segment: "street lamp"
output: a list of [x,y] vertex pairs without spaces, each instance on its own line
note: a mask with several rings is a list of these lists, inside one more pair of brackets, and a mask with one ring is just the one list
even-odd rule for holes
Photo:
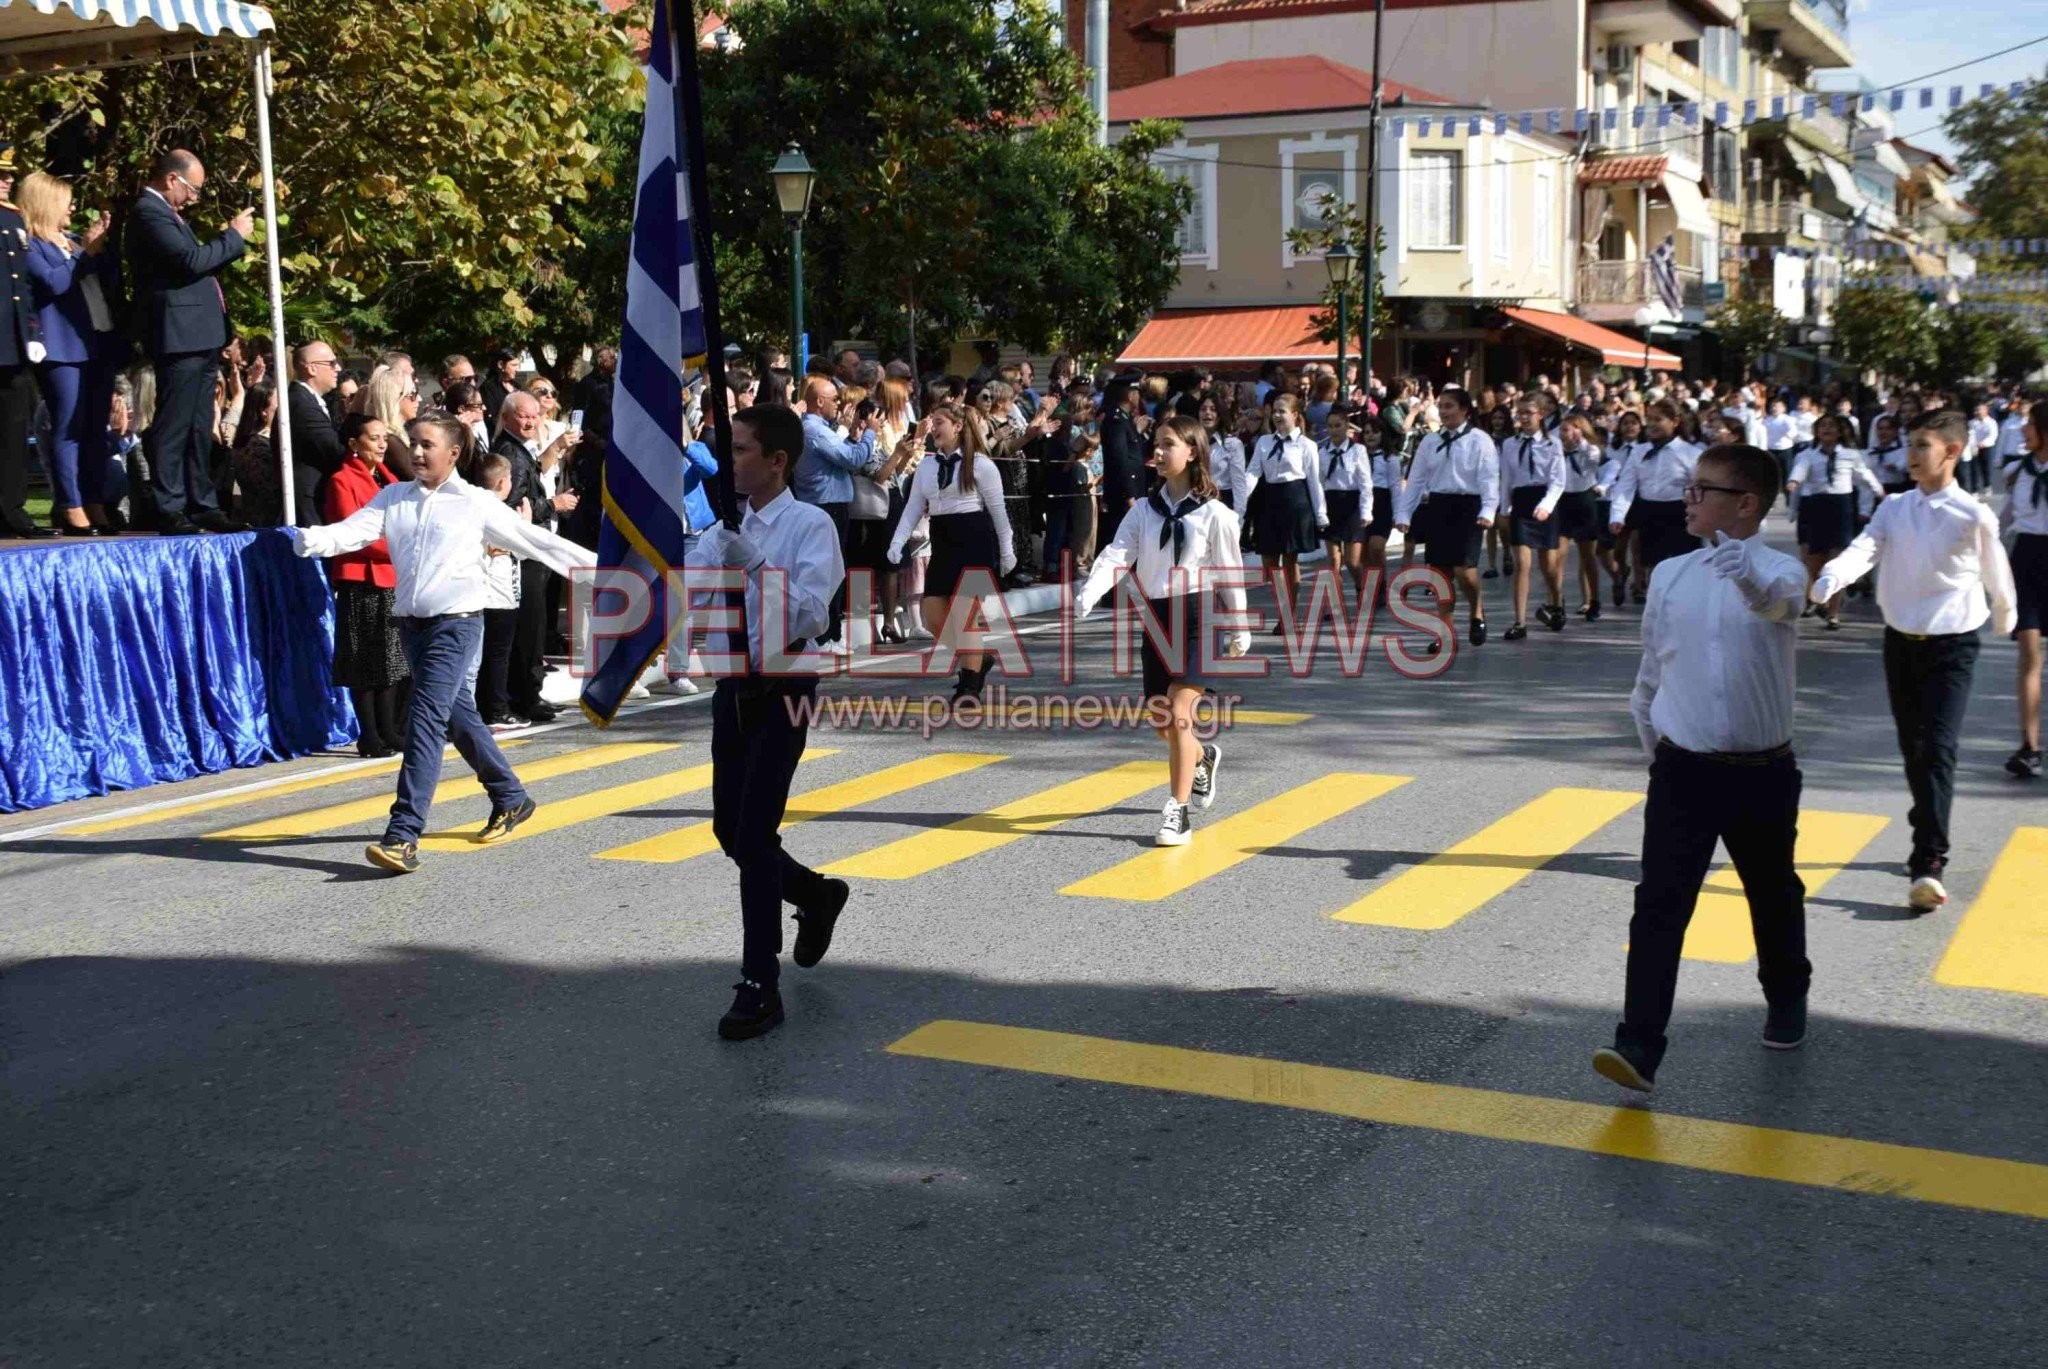
[[790,352],[790,363],[793,375],[801,375],[801,356],[804,331],[804,295],[802,257],[802,230],[816,181],[816,173],[797,145],[790,143],[770,170],[779,205],[789,226],[792,239],[792,305],[793,331]]
[[1337,292],[1337,375],[1339,382],[1339,404],[1347,403],[1349,393],[1346,374],[1346,340],[1348,316],[1348,288],[1354,276],[1358,262],[1357,255],[1346,240],[1340,240],[1326,251],[1324,260],[1329,277]]

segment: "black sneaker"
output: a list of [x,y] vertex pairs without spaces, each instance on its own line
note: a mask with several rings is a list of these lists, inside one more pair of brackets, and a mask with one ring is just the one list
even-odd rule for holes
[[1528,631],[1526,625],[1519,623],[1514,623],[1503,633],[1503,641],[1517,641],[1525,639]]
[[1220,747],[1212,743],[1205,743],[1193,777],[1191,795],[1192,805],[1206,810],[1213,804],[1215,779],[1220,762]]
[[1475,616],[1470,620],[1469,631],[1469,640],[1474,647],[1483,645],[1487,638],[1487,624],[1483,618]]
[[724,1040],[743,1040],[761,1036],[784,1021],[784,1010],[778,991],[749,980],[743,980],[735,985],[736,993],[733,1005],[719,1021],[718,1034]]
[[1500,578],[1500,570],[1489,568],[1483,572],[1482,579],[1491,580]]
[[2005,763],[2005,771],[2017,779],[2039,779],[2043,773],[2043,754],[2040,750],[2022,746],[2009,757]]
[[538,805],[528,796],[510,809],[495,808],[476,839],[481,844],[492,844],[506,839],[519,826],[533,816]]
[[1621,582],[1615,582],[1612,591],[1613,606],[1620,607],[1626,603],[1626,592]]
[[365,848],[365,857],[371,863],[396,873],[407,874],[415,872],[419,867],[416,843],[399,843],[386,840],[371,844]]
[[1593,1066],[1596,1072],[1613,1082],[1629,1089],[1646,1093],[1652,1091],[1654,1071],[1633,1047],[1618,1042],[1611,1046],[1601,1048],[1593,1055]]
[[827,887],[826,899],[819,907],[799,910],[795,917],[798,924],[792,956],[795,965],[810,969],[820,963],[827,953],[837,920],[847,904],[851,887],[843,880],[829,878],[824,881]]
[[1561,604],[1547,605],[1545,611],[1548,616],[1548,626],[1553,633],[1559,633],[1565,630],[1567,619],[1565,610]]
[[1188,806],[1168,797],[1162,811],[1161,823],[1155,838],[1155,844],[1164,847],[1187,846],[1191,835],[1191,820]]
[[1767,1049],[1784,1051],[1796,1049],[1802,1045],[1807,1033],[1807,1014],[1806,1001],[1803,997],[1795,1002],[1770,1005],[1762,1035],[1762,1044]]
[[553,706],[544,702],[537,701],[531,704],[513,709],[516,716],[535,724],[543,724],[553,722],[558,718],[560,710]]

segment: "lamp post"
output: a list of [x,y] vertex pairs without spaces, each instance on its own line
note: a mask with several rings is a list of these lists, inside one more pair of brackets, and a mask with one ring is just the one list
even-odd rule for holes
[[1346,240],[1341,239],[1326,251],[1324,260],[1329,277],[1337,292],[1337,374],[1339,382],[1339,404],[1348,403],[1349,391],[1346,374],[1346,341],[1348,318],[1348,291],[1358,263],[1357,255]]
[[789,226],[792,238],[791,281],[793,329],[789,356],[793,376],[801,377],[803,362],[801,355],[804,332],[804,294],[802,256],[802,231],[816,180],[816,173],[797,145],[791,142],[772,167],[771,175],[777,200]]

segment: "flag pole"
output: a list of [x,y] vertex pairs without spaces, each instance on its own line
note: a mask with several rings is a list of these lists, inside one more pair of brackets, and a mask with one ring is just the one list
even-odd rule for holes
[[672,69],[677,72],[676,147],[684,158],[694,256],[697,263],[706,345],[707,406],[712,424],[711,447],[718,461],[713,483],[720,515],[727,527],[736,530],[742,517],[733,481],[724,348],[714,250],[713,216],[707,182],[694,7],[692,0],[673,0],[671,18],[679,11],[682,23],[671,23]]

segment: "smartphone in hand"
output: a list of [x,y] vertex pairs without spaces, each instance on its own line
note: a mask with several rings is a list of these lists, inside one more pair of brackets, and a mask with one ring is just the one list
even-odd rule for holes
[[578,409],[571,413],[569,421],[569,428],[576,431],[581,432],[584,426],[585,410]]

